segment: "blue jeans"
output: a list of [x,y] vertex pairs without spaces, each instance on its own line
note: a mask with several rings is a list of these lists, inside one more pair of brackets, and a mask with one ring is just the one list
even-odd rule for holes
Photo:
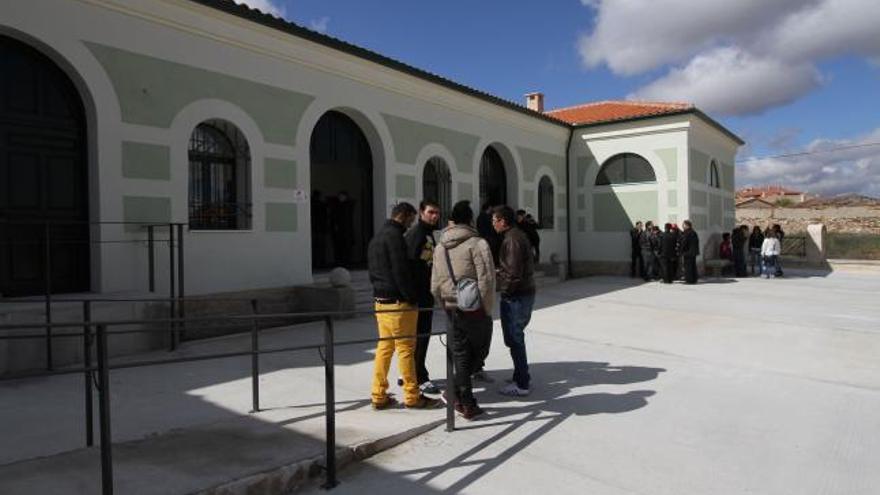
[[500,304],[500,315],[505,345],[509,348],[514,367],[513,379],[519,388],[529,389],[530,378],[529,374],[524,331],[530,320],[535,298],[534,294],[527,295],[502,296]]
[[763,274],[766,278],[775,277],[777,268],[777,256],[773,255],[774,256],[763,256]]

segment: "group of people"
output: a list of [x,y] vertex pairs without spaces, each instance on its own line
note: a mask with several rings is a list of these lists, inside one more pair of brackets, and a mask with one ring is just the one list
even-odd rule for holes
[[[405,408],[438,408],[453,386],[455,410],[466,419],[472,419],[483,413],[473,394],[473,380],[493,382],[484,369],[492,335],[492,311],[496,292],[500,293],[500,316],[505,345],[509,348],[514,370],[511,379],[498,393],[510,396],[524,396],[530,393],[530,379],[524,332],[530,320],[535,297],[534,269],[537,248],[517,218],[516,212],[508,206],[484,207],[477,224],[490,224],[492,231],[475,228],[475,217],[469,201],[458,201],[448,214],[448,225],[435,237],[441,215],[437,202],[424,200],[417,209],[405,201],[394,206],[390,217],[368,245],[368,265],[375,303],[379,340],[377,344],[371,394],[373,408],[379,410],[397,406],[398,402],[389,392],[388,374],[392,356],[397,353]],[[431,380],[425,364],[432,323],[432,310],[436,302],[445,310],[448,320],[448,339],[454,362],[454,382],[442,393]]]
[[690,220],[684,220],[681,230],[675,223],[665,223],[663,231],[651,221],[643,223],[637,220],[630,232],[631,244],[631,260],[630,273],[631,277],[641,276],[646,281],[661,279],[665,283],[671,283],[679,278],[680,271],[686,284],[696,284],[698,279],[696,259],[700,253],[699,238]]
[[736,277],[755,276],[758,271],[763,278],[774,278],[783,274],[780,258],[782,250],[782,243],[785,233],[779,224],[775,224],[762,230],[759,226],[753,226],[750,234],[748,225],[741,225],[734,228],[732,232],[723,234],[721,244],[719,248],[719,258],[731,261],[731,270]]

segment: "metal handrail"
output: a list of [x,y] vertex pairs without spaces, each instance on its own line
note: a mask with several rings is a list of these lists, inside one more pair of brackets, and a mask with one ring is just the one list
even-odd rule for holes
[[[113,370],[251,356],[252,413],[260,411],[259,360],[260,355],[309,350],[318,350],[324,363],[325,375],[325,475],[324,488],[331,489],[337,485],[335,426],[335,347],[401,339],[424,339],[447,334],[449,330],[409,336],[389,337],[336,341],[333,326],[334,317],[371,314],[406,312],[440,312],[441,308],[420,308],[389,310],[365,310],[262,314],[258,313],[259,300],[250,299],[252,314],[214,317],[91,321],[91,300],[83,300],[83,320],[79,322],[16,325],[12,324],[0,325],[0,330],[36,328],[82,327],[82,333],[54,335],[54,337],[83,337],[84,361],[82,367],[0,376],[0,382],[82,373],[84,378],[86,446],[94,445],[93,430],[94,416],[92,400],[93,386],[98,392],[99,409],[98,414],[103,495],[113,494],[112,433],[110,414],[110,387],[109,372]],[[249,350],[172,358],[118,363],[111,365],[109,361],[108,336],[117,334],[162,331],[174,333],[177,328],[146,328],[122,331],[108,331],[108,327],[136,324],[179,323],[230,320],[250,320],[251,345]],[[269,319],[298,319],[320,317],[324,322],[324,343],[265,349],[259,349],[259,321]],[[455,431],[455,392],[451,350],[446,347],[447,398],[446,403],[446,432]],[[93,341],[93,327],[97,354],[97,365],[91,364],[91,345]],[[15,336],[15,338],[42,339],[41,335]],[[97,373],[97,379],[93,378],[93,373]]]

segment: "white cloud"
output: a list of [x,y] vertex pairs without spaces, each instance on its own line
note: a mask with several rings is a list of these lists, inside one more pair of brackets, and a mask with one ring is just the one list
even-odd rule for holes
[[799,156],[751,160],[747,159],[737,165],[737,187],[753,185],[780,184],[807,192],[825,195],[833,195],[847,193],[858,193],[880,198],[880,146],[873,143],[880,143],[880,127],[866,135],[850,139],[834,140],[818,139],[809,144],[804,150],[813,154]]
[[[677,95],[673,99],[692,101],[710,111],[739,114],[756,112],[789,102],[816,87],[820,80],[815,64],[827,58],[853,54],[872,60],[880,60],[880,3],[875,0],[700,0],[581,0],[582,4],[596,11],[595,24],[590,32],[581,38],[579,46],[582,62],[590,68],[605,64],[616,75],[629,76],[671,66],[666,74],[634,93],[638,95]],[[734,85],[720,74],[699,72],[705,68],[729,71],[740,84]],[[744,101],[754,97],[757,101],[751,104]]]
[[703,53],[693,58],[685,67],[673,69],[667,74],[635,92],[627,97],[642,100],[675,101],[690,101],[707,112],[734,115],[757,113],[767,108],[788,103],[809,92],[820,84],[821,76],[813,66],[807,63],[790,64],[773,58],[759,58],[736,47],[724,47]]
[[279,4],[278,0],[233,0],[239,4],[243,4],[261,11],[264,13],[268,13],[280,17],[284,17],[286,14],[286,9]]
[[310,29],[311,29],[320,33],[325,33],[327,32],[329,21],[330,23],[330,17],[325,16],[318,19],[314,19],[310,21],[309,25]]

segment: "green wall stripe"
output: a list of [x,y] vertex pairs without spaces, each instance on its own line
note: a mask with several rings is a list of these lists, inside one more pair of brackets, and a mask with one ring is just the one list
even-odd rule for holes
[[[127,196],[123,196],[123,221],[128,222],[142,222],[167,223],[171,222],[171,199],[167,197]],[[126,225],[125,230],[130,232],[143,231],[142,227],[134,225]]]
[[283,232],[293,232],[297,231],[298,223],[297,209],[298,205],[294,203],[267,202],[265,205],[266,221],[266,231]]
[[122,176],[131,179],[144,179],[170,181],[171,177],[170,166],[170,150],[168,146],[134,142],[122,141]]
[[526,208],[536,208],[535,198],[536,194],[534,190],[528,189],[522,191],[523,207]]
[[[457,182],[457,194],[458,200],[466,200],[473,201],[473,185],[468,182]],[[479,204],[475,207],[472,205],[473,208],[479,208]]]
[[540,167],[546,166],[552,169],[556,177],[555,182],[565,179],[565,156],[548,153],[524,147],[517,147],[523,170],[523,177],[525,181],[537,183],[541,178],[536,176]]
[[272,158],[266,158],[264,161],[264,185],[267,187],[287,189],[295,189],[297,184],[297,161]]
[[400,174],[396,174],[396,196],[400,198],[416,198],[416,176]]
[[[472,173],[472,166],[479,137],[469,134],[383,113],[383,117],[391,135],[392,143],[397,161],[407,164],[420,166],[423,164],[415,164],[419,154],[429,143],[437,143],[446,147],[453,156],[457,170],[464,173]],[[453,164],[448,164],[451,168]]]
[[168,128],[179,112],[190,103],[204,99],[216,99],[229,102],[242,108],[257,124],[267,142],[290,145],[294,144],[298,125],[307,106],[314,100],[312,96],[252,81],[91,42],[84,42],[107,73],[114,87],[124,121],[129,123]]

